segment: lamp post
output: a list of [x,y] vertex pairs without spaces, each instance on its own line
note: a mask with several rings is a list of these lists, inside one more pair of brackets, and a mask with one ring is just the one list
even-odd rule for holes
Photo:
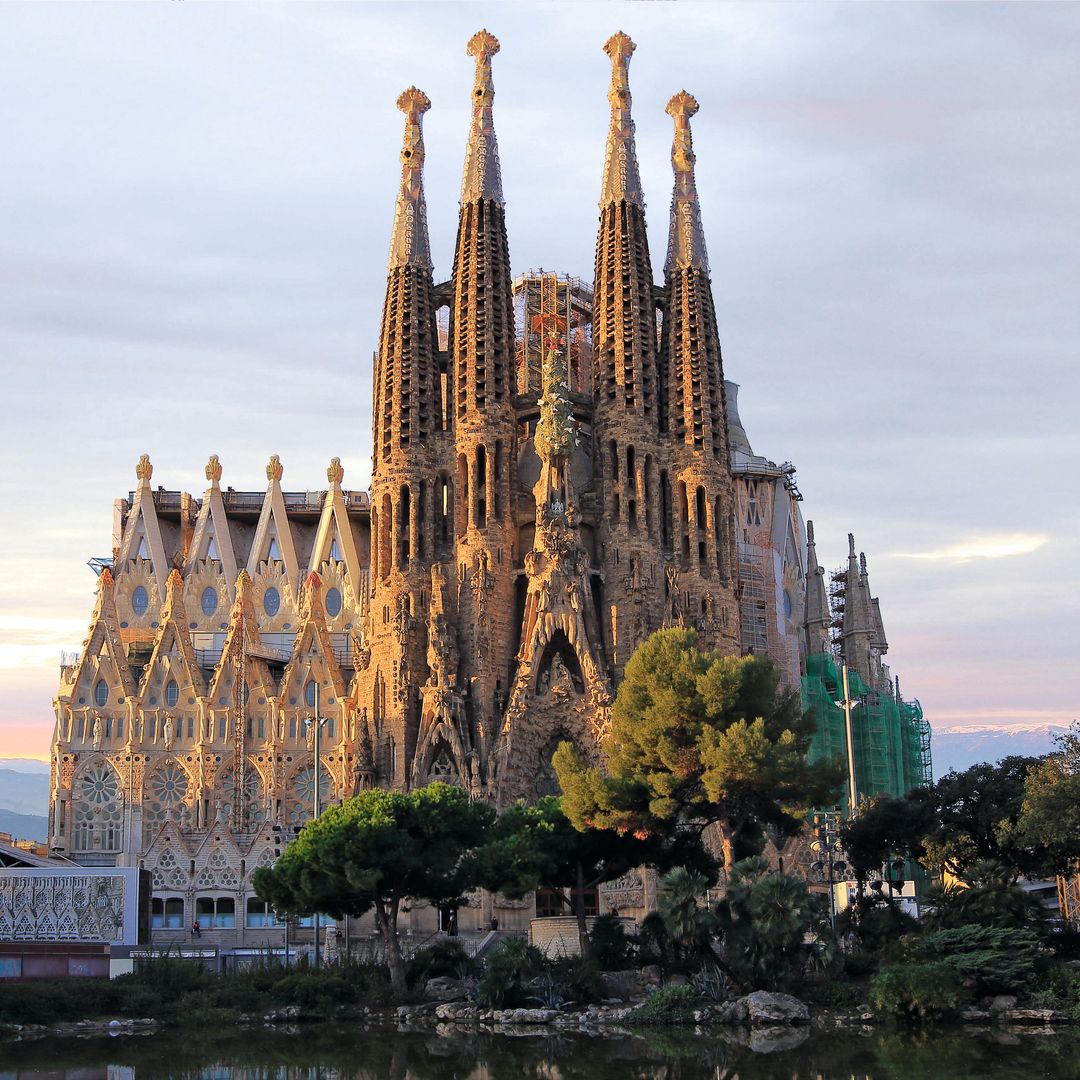
[[843,708],[845,717],[845,737],[847,753],[848,777],[849,818],[855,818],[857,810],[857,793],[853,741],[852,708],[859,702],[852,698],[849,690],[848,667],[844,662],[841,667],[843,698],[838,704]]
[[848,863],[840,859],[835,859],[833,855],[842,854],[842,844],[835,831],[839,821],[839,814],[834,811],[820,811],[813,815],[816,837],[810,844],[810,850],[825,856],[812,863],[810,869],[819,873],[827,871],[829,894],[830,926],[835,929],[836,916],[834,887],[837,874],[845,875]]
[[[313,820],[317,820],[321,809],[320,790],[321,770],[320,740],[321,730],[327,720],[319,715],[319,682],[313,679],[314,689],[313,707],[315,716],[304,718],[305,727],[313,730],[314,774],[313,809]],[[314,948],[315,954],[314,961],[316,969],[321,965],[319,940],[320,924],[319,914],[316,910],[313,914]]]

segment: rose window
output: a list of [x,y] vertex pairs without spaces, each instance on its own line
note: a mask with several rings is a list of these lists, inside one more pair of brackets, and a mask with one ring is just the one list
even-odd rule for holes
[[[299,768],[292,781],[293,795],[289,816],[291,823],[302,823],[311,817],[314,809],[315,771],[313,763]],[[332,795],[332,787],[330,777],[326,769],[322,768],[319,775],[320,809],[328,805]]]
[[105,764],[99,764],[87,772],[81,780],[81,792],[83,799],[95,806],[100,806],[115,801],[119,795],[119,787],[116,773],[111,767]]

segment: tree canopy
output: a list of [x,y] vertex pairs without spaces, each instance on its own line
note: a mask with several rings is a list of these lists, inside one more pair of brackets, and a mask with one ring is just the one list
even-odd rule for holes
[[515,899],[539,887],[553,889],[568,912],[576,915],[583,956],[590,952],[584,903],[585,892],[645,864],[663,869],[671,865],[690,863],[715,881],[716,864],[692,837],[670,841],[655,834],[643,837],[591,828],[578,829],[565,814],[560,797],[546,796],[533,805],[517,803],[507,808],[500,816],[482,856],[483,885]]
[[791,835],[801,827],[806,807],[833,803],[843,767],[836,763],[808,763],[807,752],[815,726],[802,712],[798,692],[780,690],[780,672],[767,658],[729,657],[698,650],[695,631],[675,628],[653,633],[630,658],[612,710],[607,771],[588,766],[570,744],[561,745],[553,760],[564,795],[563,809],[578,829],[597,828],[644,837],[675,834],[680,828],[716,826],[728,871],[739,854],[760,849],[765,825]]
[[1028,772],[1015,837],[1016,844],[1030,853],[1030,859],[1040,872],[1046,874],[1072,874],[1080,860],[1080,728],[1074,727],[1070,732],[1059,738],[1057,751],[1032,765]]
[[401,903],[406,897],[438,903],[454,900],[478,884],[479,864],[477,853],[495,819],[495,811],[486,803],[472,801],[463,789],[439,782],[410,792],[370,790],[325,810],[317,820],[309,822],[272,868],[261,868],[253,875],[256,892],[279,912],[295,914],[326,913],[333,917],[358,916],[374,909],[376,926],[383,939],[392,982],[396,991],[405,991],[405,971],[397,936],[397,921]]

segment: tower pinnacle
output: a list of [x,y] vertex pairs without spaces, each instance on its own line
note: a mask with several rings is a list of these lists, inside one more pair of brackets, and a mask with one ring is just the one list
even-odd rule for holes
[[501,49],[498,40],[486,30],[480,30],[469,40],[467,54],[476,58],[476,69],[472,100],[472,118],[466,152],[461,198],[462,204],[482,200],[493,200],[502,205],[503,199],[497,142],[493,124],[493,111],[494,89],[490,59]]
[[401,155],[402,173],[389,254],[388,269],[406,266],[412,266],[431,269],[431,262],[422,174],[425,155],[422,130],[422,116],[432,106],[429,98],[415,87],[410,87],[397,98],[397,108],[407,115]]
[[636,46],[626,34],[620,31],[607,40],[603,49],[612,61],[612,76],[608,97],[611,107],[611,119],[606,149],[603,181],[600,202],[601,208],[613,202],[622,201],[644,207],[644,199],[636,156],[628,74],[629,63]]
[[695,179],[695,156],[693,151],[690,118],[698,112],[699,106],[695,98],[684,90],[671,97],[665,110],[674,119],[674,136],[671,156],[674,178],[668,248],[665,270],[669,272],[675,268],[689,268],[702,270],[708,275],[708,262]]

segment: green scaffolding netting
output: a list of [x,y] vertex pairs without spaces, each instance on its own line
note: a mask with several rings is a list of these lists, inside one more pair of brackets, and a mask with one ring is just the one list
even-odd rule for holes
[[[848,689],[852,699],[858,702],[851,710],[852,746],[857,795],[859,799],[884,793],[899,799],[913,788],[931,783],[930,729],[918,701],[909,702],[897,701],[890,695],[874,691],[854,672],[848,671]],[[815,654],[807,658],[807,673],[802,679],[802,705],[811,714],[817,729],[812,741],[809,755],[811,762],[839,758],[846,763],[847,751],[844,710],[838,703],[844,698],[842,677],[831,654]],[[840,805],[846,812],[848,799],[846,791]]]

